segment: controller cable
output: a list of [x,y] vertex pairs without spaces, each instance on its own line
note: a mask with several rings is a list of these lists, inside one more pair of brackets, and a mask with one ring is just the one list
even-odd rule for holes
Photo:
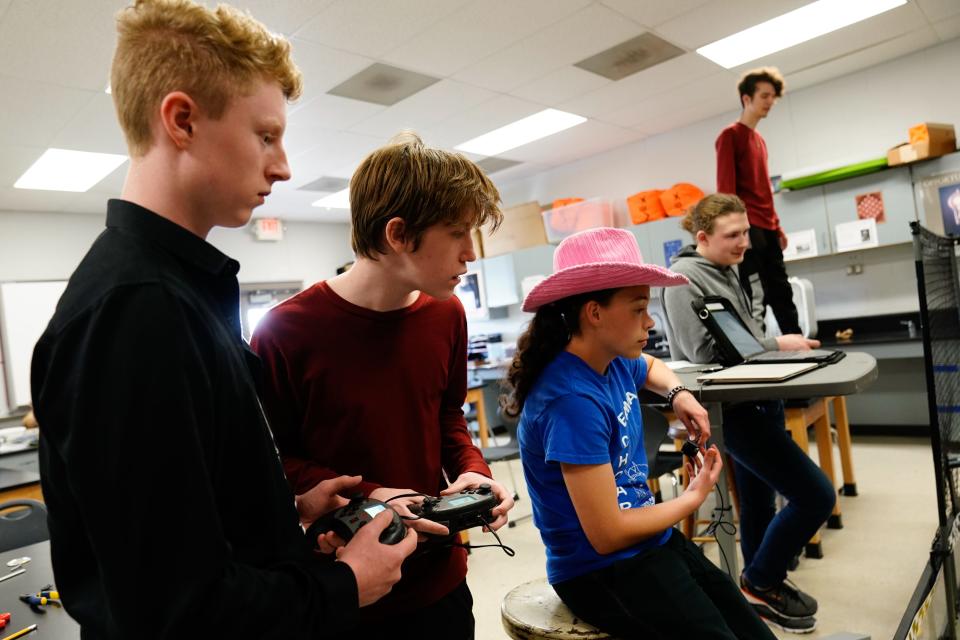
[[[732,521],[732,505],[725,505],[722,494],[719,487],[715,485],[714,488],[719,506],[714,507],[711,517],[711,521],[704,531],[707,536],[712,536],[719,550],[723,562],[725,566],[729,567],[730,565],[722,545],[719,542],[717,534],[718,529],[734,538],[737,532],[737,528]],[[696,388],[697,392],[694,397],[700,402],[704,386],[704,382],[698,380],[699,384]],[[724,516],[728,512],[730,512],[730,519],[725,521]],[[699,545],[702,551],[703,544]]]
[[[456,537],[456,533],[452,534],[450,540],[443,544],[443,548],[454,547],[460,547],[469,550],[482,548],[497,547],[501,548],[508,557],[512,557],[516,555],[515,549],[503,544],[497,533],[489,527],[490,523],[480,513],[476,516],[487,528],[487,532],[491,533],[497,541],[497,544],[474,545],[455,542],[452,540]],[[430,499],[436,499],[432,496],[420,493],[414,492],[413,493],[399,494],[391,497],[383,502],[387,503],[396,499],[410,497],[422,497]],[[407,521],[423,519],[423,515],[415,516],[408,516],[400,515],[400,518]]]

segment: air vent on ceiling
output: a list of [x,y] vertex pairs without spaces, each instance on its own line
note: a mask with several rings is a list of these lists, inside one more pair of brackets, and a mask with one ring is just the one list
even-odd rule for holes
[[494,157],[489,157],[475,163],[488,175],[517,165],[522,163],[522,161],[517,161],[504,158]]
[[328,94],[389,106],[394,104],[438,82],[438,78],[398,68],[380,63],[375,63],[328,91]]
[[578,62],[575,66],[615,81],[684,54],[684,50],[651,33],[645,33]]
[[325,176],[299,187],[298,190],[332,193],[341,191],[349,187],[349,179],[329,176]]

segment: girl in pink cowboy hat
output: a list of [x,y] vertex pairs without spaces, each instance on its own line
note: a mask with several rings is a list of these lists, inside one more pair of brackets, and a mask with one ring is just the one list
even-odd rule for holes
[[555,249],[554,273],[533,288],[524,301],[523,310],[537,312],[520,340],[508,377],[513,393],[504,399],[506,413],[520,417],[519,444],[535,520],[546,548],[548,579],[560,597],[578,617],[621,638],[774,638],[729,577],[704,557],[703,553],[672,526],[696,510],[712,490],[723,466],[716,445],[706,449],[700,469],[690,469],[693,481],[679,498],[656,505],[649,488],[638,389],[646,389],[665,396],[702,450],[711,432],[707,412],[665,364],[641,352],[654,324],[648,312],[651,286],[667,287],[687,284],[687,278],[654,265],[644,264],[634,236],[624,229],[598,228],[571,235]]

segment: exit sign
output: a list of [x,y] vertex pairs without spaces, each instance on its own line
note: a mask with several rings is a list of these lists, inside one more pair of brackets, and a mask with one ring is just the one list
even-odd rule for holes
[[283,237],[283,227],[280,219],[276,218],[259,218],[254,221],[254,232],[257,240],[266,241],[280,241]]

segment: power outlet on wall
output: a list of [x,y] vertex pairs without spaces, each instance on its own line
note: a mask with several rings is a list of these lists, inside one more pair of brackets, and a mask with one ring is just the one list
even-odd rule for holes
[[847,267],[846,273],[848,276],[855,275],[859,275],[863,273],[863,264],[857,263],[852,264],[848,264]]

